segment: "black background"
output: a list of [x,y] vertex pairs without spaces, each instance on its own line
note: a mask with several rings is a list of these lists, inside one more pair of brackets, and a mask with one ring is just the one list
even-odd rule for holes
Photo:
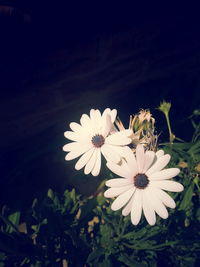
[[89,2],[63,1],[15,1],[1,1],[0,7],[0,152],[1,179],[0,184],[0,200],[2,204],[7,204],[12,207],[23,209],[27,207],[35,196],[41,196],[49,186],[59,191],[75,185],[79,192],[86,194],[91,194],[101,178],[86,177],[80,172],[74,171],[74,162],[65,162],[62,147],[66,141],[63,136],[63,132],[68,129],[69,122],[78,121],[82,113],[88,113],[91,108],[98,108],[102,110],[107,107],[117,108],[120,118],[128,124],[129,114],[137,113],[140,108],[150,108],[157,122],[156,127],[161,134],[160,141],[166,141],[168,137],[164,116],[155,109],[163,99],[172,103],[171,120],[173,130],[177,136],[187,141],[191,138],[192,128],[188,117],[199,107],[200,99],[200,26],[199,7],[191,4],[152,4],[121,1],[93,1]]

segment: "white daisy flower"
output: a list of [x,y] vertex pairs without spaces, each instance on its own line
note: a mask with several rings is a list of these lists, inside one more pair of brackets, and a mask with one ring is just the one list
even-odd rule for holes
[[86,174],[92,173],[93,176],[97,176],[99,174],[101,165],[101,152],[107,161],[112,161],[118,164],[121,159],[121,156],[123,153],[124,146],[131,143],[131,139],[128,137],[132,134],[132,130],[126,130],[109,134],[113,129],[113,124],[116,118],[117,112],[116,108],[112,110],[108,108],[104,110],[102,116],[98,109],[95,110],[93,109],[90,110],[90,116],[83,114],[80,120],[80,124],[74,122],[70,123],[70,127],[72,131],[66,131],[64,134],[65,137],[75,142],[67,143],[63,148],[64,151],[69,152],[64,159],[68,160],[72,160],[80,156],[81,156],[75,165],[75,169],[79,170],[85,166],[84,171],[85,175]]
[[144,147],[139,144],[136,149],[136,157],[130,148],[126,147],[126,157],[121,166],[111,162],[107,162],[107,167],[121,178],[112,179],[107,181],[106,185],[111,188],[105,191],[104,196],[109,198],[116,197],[110,208],[115,211],[120,209],[123,207],[122,213],[125,217],[131,212],[131,220],[134,225],[138,224],[141,218],[142,209],[147,221],[150,225],[154,225],[156,222],[156,212],[161,218],[165,219],[169,216],[166,207],[175,208],[176,205],[173,199],[163,190],[167,190],[173,192],[181,192],[183,188],[182,184],[168,179],[175,177],[180,171],[178,168],[170,168],[164,169],[170,160],[170,154],[164,154],[164,150],[160,150],[156,153],[152,151],[144,151]]

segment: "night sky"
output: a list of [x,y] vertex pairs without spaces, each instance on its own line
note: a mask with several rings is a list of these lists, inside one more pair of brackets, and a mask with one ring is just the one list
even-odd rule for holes
[[0,6],[0,27],[1,31],[0,50],[0,116],[1,120],[0,133],[0,166],[1,170],[0,193],[0,203],[16,208],[26,208],[35,196],[41,196],[49,186],[59,191],[75,185],[79,192],[89,194],[94,190],[96,183],[92,177],[83,178],[81,170],[78,175],[73,169],[74,162],[65,162],[62,147],[66,141],[63,136],[63,132],[67,130],[69,122],[78,121],[82,113],[88,113],[91,108],[98,108],[102,110],[107,107],[117,108],[121,119],[128,123],[129,114],[137,113],[140,108],[150,108],[157,121],[157,128],[161,135],[161,141],[167,141],[167,130],[163,116],[156,108],[163,99],[172,102],[171,120],[175,133],[186,141],[190,140],[192,132],[192,127],[188,118],[194,110],[200,107],[200,23],[199,10],[197,6],[177,4],[171,6],[143,4],[127,5],[114,2],[93,1],[92,4],[78,3],[65,5],[57,0],[41,4],[40,1],[4,1]]

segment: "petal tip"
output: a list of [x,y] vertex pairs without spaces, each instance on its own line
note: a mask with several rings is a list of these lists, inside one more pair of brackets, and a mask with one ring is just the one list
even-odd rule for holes
[[104,192],[104,197],[109,198],[110,197],[108,191],[107,193],[108,190]]
[[184,191],[184,187],[181,183],[180,186],[181,184],[180,188],[180,192]]
[[69,158],[69,152],[65,157],[66,162],[67,161],[71,160],[70,156]]

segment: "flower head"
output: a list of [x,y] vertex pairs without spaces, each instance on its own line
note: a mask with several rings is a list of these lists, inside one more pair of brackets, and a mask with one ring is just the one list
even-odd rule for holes
[[92,173],[92,175],[96,176],[99,174],[101,165],[101,153],[103,154],[107,161],[112,161],[118,164],[121,159],[121,154],[123,154],[123,150],[125,145],[129,144],[132,140],[128,137],[132,134],[132,130],[125,130],[111,134],[113,132],[114,126],[113,124],[116,118],[117,112],[115,109],[112,110],[108,108],[104,110],[102,115],[98,109],[90,109],[90,116],[83,114],[80,120],[80,124],[74,122],[70,123],[70,127],[72,131],[67,131],[64,133],[65,137],[75,142],[67,143],[63,148],[64,151],[69,152],[64,159],[71,160],[81,156],[75,165],[75,169],[79,170],[85,166],[84,173],[87,174]]
[[160,107],[159,105],[158,109],[165,114],[168,114],[170,110],[171,106],[171,103],[170,102],[162,101],[164,102],[160,103]]
[[[142,144],[145,148],[146,149],[154,150],[156,149],[158,136],[154,133],[155,127],[154,128],[155,120],[149,110],[145,110],[141,109],[139,113],[133,116],[132,115],[130,116],[129,125],[129,129],[132,129],[133,133],[130,137],[132,140],[132,150],[135,151],[136,147],[138,144]],[[120,119],[117,119],[115,123],[117,128],[121,130],[125,129],[123,124]]]
[[105,191],[104,196],[109,198],[116,197],[110,208],[115,211],[120,209],[123,207],[122,213],[125,217],[131,212],[131,220],[134,225],[138,224],[141,218],[142,210],[149,224],[153,226],[156,222],[156,213],[165,220],[169,216],[166,207],[175,208],[176,205],[173,199],[163,190],[167,190],[173,192],[179,192],[183,190],[183,186],[177,182],[169,180],[175,176],[181,171],[177,168],[165,168],[170,160],[170,154],[164,154],[163,150],[159,150],[158,152],[148,151],[145,152],[143,145],[138,145],[136,149],[136,157],[129,147],[127,147],[125,153],[126,156],[121,165],[118,165],[114,163],[108,162],[107,167],[114,173],[121,177],[119,178],[111,179],[106,182],[106,185],[111,188]]

